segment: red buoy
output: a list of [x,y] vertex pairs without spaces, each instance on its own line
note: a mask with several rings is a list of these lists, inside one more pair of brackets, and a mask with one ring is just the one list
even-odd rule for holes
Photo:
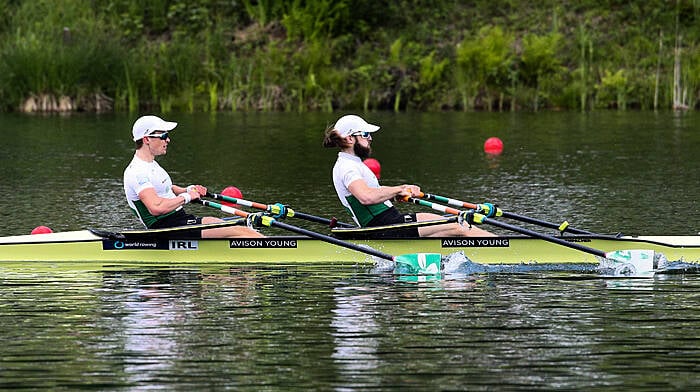
[[[224,189],[221,193],[222,195],[234,198],[241,199],[243,198],[242,192],[236,187],[234,186],[229,186]],[[235,208],[239,207],[238,204],[233,203],[221,200],[221,204],[229,206]]]
[[502,140],[497,137],[490,137],[485,141],[484,146],[484,151],[488,154],[498,155],[502,153],[503,149],[503,144]]
[[373,158],[368,158],[363,161],[366,166],[374,173],[378,180],[380,178],[381,168],[379,161]]
[[32,235],[39,234],[46,234],[53,233],[52,229],[48,228],[50,227],[45,226],[41,225],[43,226],[38,226],[34,228],[31,232]]

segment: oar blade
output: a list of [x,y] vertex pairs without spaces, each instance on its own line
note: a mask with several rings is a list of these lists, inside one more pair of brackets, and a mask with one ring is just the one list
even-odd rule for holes
[[605,253],[604,266],[602,267],[611,268],[615,271],[615,275],[622,275],[640,277],[651,277],[661,266],[658,260],[665,259],[661,254],[657,254],[652,250],[636,249],[634,250],[618,250]]
[[434,275],[439,274],[442,270],[442,256],[438,253],[417,253],[413,254],[406,254],[395,257],[395,264],[394,273],[404,275],[415,275],[419,274],[424,275]]

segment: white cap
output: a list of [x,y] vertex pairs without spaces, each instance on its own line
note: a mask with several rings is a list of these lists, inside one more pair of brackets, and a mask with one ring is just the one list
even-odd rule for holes
[[150,134],[157,131],[169,131],[173,129],[177,126],[177,122],[168,122],[156,116],[150,115],[144,116],[137,119],[133,125],[132,130],[133,140],[137,141]]
[[380,129],[380,127],[372,124],[367,123],[364,119],[356,115],[347,115],[340,118],[335,124],[334,129],[338,132],[341,137],[346,137],[358,132],[374,132]]

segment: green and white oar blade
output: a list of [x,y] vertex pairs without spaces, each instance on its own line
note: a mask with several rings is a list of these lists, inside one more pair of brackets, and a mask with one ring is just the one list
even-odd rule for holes
[[619,250],[605,253],[605,259],[601,259],[601,267],[614,269],[614,275],[621,275],[639,277],[649,277],[653,276],[659,266],[655,258],[655,252],[652,250]]
[[435,275],[440,273],[442,269],[441,254],[437,253],[416,253],[414,254],[408,254],[397,256],[395,259],[395,266],[394,273],[405,275],[416,275],[420,274],[425,275]]

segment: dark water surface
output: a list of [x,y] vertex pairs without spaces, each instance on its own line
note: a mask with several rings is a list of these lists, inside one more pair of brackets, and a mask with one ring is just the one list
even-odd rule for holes
[[[389,185],[407,182],[419,184],[425,192],[445,195],[471,202],[493,202],[510,211],[559,222],[564,220],[596,232],[623,232],[629,234],[694,234],[700,232],[700,208],[696,202],[699,186],[700,117],[695,113],[598,112],[594,113],[491,114],[479,113],[408,114],[369,113],[365,118],[382,126],[373,141],[375,156],[382,164],[382,182]],[[7,114],[0,116],[0,127],[3,137],[0,158],[4,194],[0,235],[24,234],[41,223],[57,230],[75,230],[91,227],[113,228],[138,227],[123,198],[122,172],[134,153],[130,134],[133,116],[109,116],[31,117]],[[305,212],[347,219],[333,191],[330,175],[336,152],[320,147],[324,127],[340,116],[331,114],[231,113],[216,116],[175,114],[167,117],[181,123],[173,132],[168,154],[159,160],[177,184],[202,183],[216,192],[231,184],[241,189],[245,198],[266,203],[283,202]],[[502,155],[494,159],[483,153],[483,142],[490,136],[499,136],[506,146]],[[199,214],[211,212],[192,205],[189,209]],[[404,210],[422,207],[403,205]]]
[[[0,263],[0,389],[51,390],[507,390],[568,389],[591,390],[665,390],[698,388],[700,360],[700,281],[698,273],[656,276],[652,279],[604,278],[591,273],[543,271],[520,273],[482,273],[448,280],[412,283],[357,267],[195,265],[182,268],[106,265]],[[697,113],[600,113],[486,114],[368,114],[365,118],[382,126],[373,143],[385,184],[415,182],[426,191],[474,202],[491,201],[507,210],[605,233],[696,235],[700,230],[698,198],[700,130]],[[133,154],[129,116],[30,117],[7,114],[0,116],[0,171],[3,183],[0,235],[25,234],[40,223],[58,230],[138,228],[124,201],[120,175]],[[319,114],[233,114],[171,116],[180,126],[173,132],[170,152],[160,160],[177,184],[202,183],[217,191],[230,184],[240,188],[246,198],[266,203],[285,202],[300,211],[344,218],[329,180],[335,152],[320,148],[322,130],[339,115]],[[481,146],[489,135],[504,139],[505,152],[497,158],[485,156]],[[211,213],[203,207],[189,206],[192,213]]]
[[219,267],[183,269],[118,268],[60,270],[0,267],[0,338],[4,342],[0,359],[0,389],[24,388],[28,389],[169,390],[245,389],[252,390],[458,390],[567,389],[606,390],[624,388],[638,390],[687,389],[700,383],[696,373],[700,360],[700,313],[697,309],[700,282],[696,276],[670,276],[648,280],[612,279],[551,273],[482,275],[466,279],[410,284],[352,269],[308,267]]

